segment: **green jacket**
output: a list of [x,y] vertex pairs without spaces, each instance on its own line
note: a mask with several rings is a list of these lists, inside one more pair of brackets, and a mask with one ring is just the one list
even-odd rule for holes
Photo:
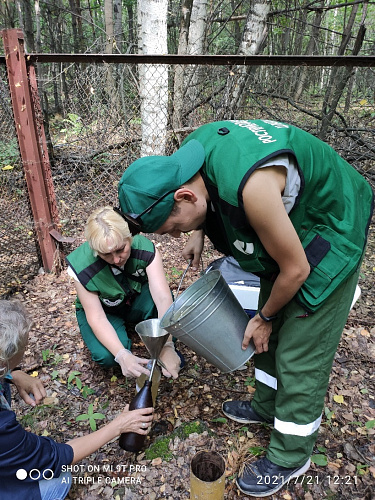
[[[92,250],[87,242],[84,243],[71,253],[66,259],[69,265],[75,273],[80,283],[89,291],[97,293],[102,304],[104,310],[109,313],[122,316],[127,307],[129,307],[135,295],[141,292],[142,284],[148,281],[146,270],[147,266],[151,264],[155,256],[155,249],[153,243],[142,235],[138,235],[133,238],[130,256],[124,267],[124,270],[118,274],[113,274],[112,266],[99,257],[95,257]],[[82,306],[77,296],[76,306],[80,310]]]
[[316,310],[335,288],[354,272],[360,263],[364,252],[373,205],[373,193],[370,186],[359,173],[328,145],[305,131],[289,125],[268,120],[236,120],[210,123],[201,127],[187,137],[184,142],[195,139],[204,146],[206,160],[200,171],[212,202],[208,209],[205,232],[220,251],[234,256],[243,269],[274,281],[279,271],[278,265],[266,252],[255,232],[249,224],[244,210],[242,194],[245,183],[258,166],[278,155],[287,153],[296,159],[301,181],[299,194],[289,216],[304,248],[311,267],[311,273],[298,293],[298,300],[310,311]]

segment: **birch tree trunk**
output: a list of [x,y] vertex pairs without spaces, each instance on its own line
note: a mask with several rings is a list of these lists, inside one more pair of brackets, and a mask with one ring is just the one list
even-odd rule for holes
[[[158,65],[148,64],[139,66],[140,91],[141,105],[141,117],[142,137],[141,156],[152,155],[165,155],[168,115],[168,65]],[[167,16],[168,0],[138,0],[138,24],[139,54],[167,54]]]

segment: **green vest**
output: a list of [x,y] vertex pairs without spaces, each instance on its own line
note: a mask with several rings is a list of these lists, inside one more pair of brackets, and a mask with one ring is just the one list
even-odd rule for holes
[[208,206],[205,232],[217,248],[225,254],[233,255],[243,269],[269,279],[275,279],[279,271],[277,263],[268,255],[246,217],[243,204],[242,193],[245,183],[257,167],[278,155],[287,153],[295,157],[301,181],[299,194],[289,216],[304,248],[311,267],[311,273],[298,293],[297,299],[310,311],[316,310],[338,285],[351,275],[359,265],[364,251],[373,205],[373,194],[370,186],[359,173],[328,145],[305,131],[289,125],[269,120],[235,120],[210,123],[200,127],[186,138],[184,144],[194,138],[204,146],[206,160],[200,171],[209,194],[212,206]]
[[[146,272],[146,268],[153,260],[155,256],[155,251],[153,243],[145,237],[141,235],[137,235],[133,239],[129,258],[120,274],[114,274],[110,265],[105,261],[99,257],[95,257],[92,250],[87,242],[84,243],[66,257],[68,263],[75,273],[80,283],[89,291],[97,293],[101,302],[105,312],[122,316],[131,303],[136,294],[140,293],[142,284],[148,281]],[[82,309],[82,306],[77,296],[76,305],[77,309]]]

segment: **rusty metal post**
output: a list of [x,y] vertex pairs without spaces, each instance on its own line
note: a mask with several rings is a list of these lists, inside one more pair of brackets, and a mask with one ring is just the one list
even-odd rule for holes
[[56,200],[52,182],[49,159],[36,84],[35,71],[31,65],[29,73],[27,69],[24,45],[24,37],[22,31],[18,29],[6,29],[1,31],[4,47],[10,92],[19,146],[28,189],[31,207],[44,268],[47,273],[54,269],[55,252],[59,250],[50,232],[54,230],[58,220]]

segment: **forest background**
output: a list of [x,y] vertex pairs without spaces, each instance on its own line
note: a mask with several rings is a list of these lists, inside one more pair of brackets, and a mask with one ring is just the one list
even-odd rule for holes
[[[207,122],[224,119],[266,119],[282,121],[298,126],[328,142],[374,186],[375,93],[374,68],[375,45],[374,2],[210,0],[160,1],[146,0],[133,1],[61,0],[56,1],[8,0],[0,3],[0,28],[21,28],[28,54],[79,54],[81,59],[51,57],[48,61],[35,57],[39,92],[58,213],[57,228],[64,238],[56,254],[55,275],[43,274],[33,216],[30,210],[23,167],[19,154],[5,67],[0,66],[0,222],[1,296],[18,295],[26,302],[36,321],[24,367],[31,373],[37,370],[47,386],[50,398],[43,407],[30,414],[17,401],[17,410],[24,415],[24,424],[34,431],[60,439],[87,431],[88,421],[76,422],[74,416],[96,410],[111,418],[129,396],[129,381],[110,379],[93,364],[80,339],[74,317],[74,291],[66,275],[63,255],[82,243],[85,220],[94,207],[117,203],[117,184],[126,166],[143,154],[172,154],[190,131]],[[280,498],[370,498],[374,471],[373,419],[374,304],[373,297],[374,248],[372,232],[361,278],[362,297],[351,314],[335,364],[316,454],[321,463],[312,471],[319,479],[309,485],[296,484],[281,492]],[[165,456],[138,457],[148,467],[140,489],[136,489],[134,498],[187,499],[189,460],[193,452],[205,446],[216,448],[226,456],[228,465],[227,498],[239,498],[232,480],[243,457],[261,452],[267,440],[267,428],[255,433],[223,420],[220,410],[223,391],[226,398],[253,392],[253,371],[222,376],[187,349],[183,350],[189,366],[176,384],[162,381],[157,409],[158,420],[165,423],[170,434],[195,419],[204,419],[203,436],[185,439],[175,433]],[[162,253],[171,289],[175,291],[185,265],[180,256],[181,246],[165,237],[153,239]],[[132,490],[111,483],[102,488],[98,485],[77,485],[70,498],[131,498]],[[118,449],[115,443],[86,463],[86,467],[95,462],[119,463]],[[331,484],[336,475],[360,478],[358,484]],[[118,56],[139,54],[150,57],[148,61],[119,62]],[[202,267],[219,256],[208,243],[205,249]],[[112,62],[89,59],[94,54],[114,55]],[[321,61],[319,57],[348,56],[346,64],[328,58]],[[232,61],[230,55],[243,56],[244,65]],[[182,290],[199,275],[186,278]],[[179,55],[178,61],[165,59],[169,55]],[[258,56],[270,57],[257,64]]]
[[[26,53],[31,54],[67,54],[65,59],[51,56],[47,63],[36,57],[37,79],[59,218],[55,228],[64,236],[76,238],[76,246],[80,243],[84,224],[89,210],[103,204],[117,204],[117,183],[126,167],[139,156],[150,154],[171,154],[188,134],[203,123],[216,120],[259,118],[284,121],[300,127],[328,142],[373,184],[374,136],[374,59],[375,55],[374,26],[375,2],[360,1],[346,2],[313,1],[185,0],[180,2],[164,0],[59,0],[53,1],[7,0],[0,3],[0,28],[21,28],[24,34]],[[16,222],[7,216],[0,217],[6,239],[0,242],[0,253],[5,272],[0,280],[0,294],[36,274],[41,264],[35,239],[34,222],[25,199],[27,193],[11,109],[5,66],[0,66],[0,188],[4,213],[19,214]],[[130,61],[120,63],[118,58],[137,54],[149,58],[146,64]],[[110,63],[88,58],[96,54],[114,55]],[[178,62],[163,63],[169,55],[179,57]],[[241,65],[226,56],[242,56]],[[346,62],[330,62],[336,57],[347,57]],[[17,250],[21,244],[25,248],[21,259]],[[256,57],[266,57],[260,64]]]

